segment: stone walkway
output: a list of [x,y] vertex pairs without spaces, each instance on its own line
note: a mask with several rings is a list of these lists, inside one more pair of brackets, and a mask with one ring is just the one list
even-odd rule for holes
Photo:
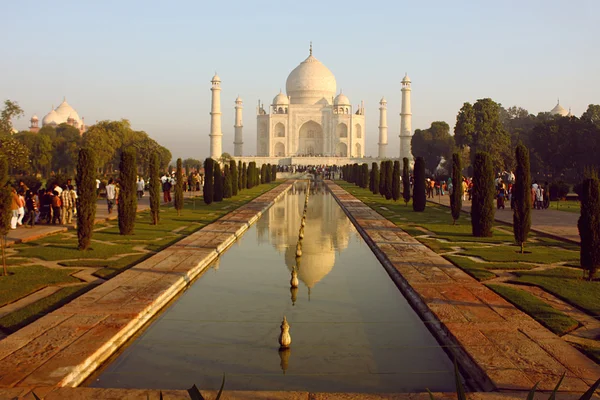
[[327,183],[332,192],[405,296],[438,338],[457,357],[469,376],[477,381],[484,390],[529,390],[537,381],[539,390],[552,390],[562,373],[567,372],[560,389],[564,391],[584,391],[600,377],[600,367],[595,363],[488,288],[439,255],[435,253],[363,203],[331,181]]
[[[563,211],[559,211],[550,209],[542,210],[537,210],[533,209],[531,216],[532,225],[531,228],[534,231],[578,243],[580,240],[577,223],[580,214]],[[506,209],[495,210],[495,220],[506,223],[512,224],[513,220],[513,213],[507,204]],[[450,197],[446,195],[428,199],[428,201],[450,207]],[[471,202],[468,200],[463,202],[463,210],[470,213],[471,209]]]
[[[77,386],[95,370],[123,344],[203,271],[280,197],[291,187],[292,183],[284,183],[203,228],[81,296],[59,309],[47,315],[0,341],[0,388],[25,387]],[[74,395],[70,398],[85,398]]]

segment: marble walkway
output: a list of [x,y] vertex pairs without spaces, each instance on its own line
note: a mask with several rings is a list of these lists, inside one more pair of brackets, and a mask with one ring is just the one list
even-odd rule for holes
[[581,353],[489,289],[409,235],[333,182],[327,182],[330,189],[397,285],[438,338],[462,363],[468,374],[481,384],[484,390],[529,390],[537,381],[539,390],[552,390],[564,371],[566,376],[561,386],[562,391],[584,391],[600,377],[600,367]]

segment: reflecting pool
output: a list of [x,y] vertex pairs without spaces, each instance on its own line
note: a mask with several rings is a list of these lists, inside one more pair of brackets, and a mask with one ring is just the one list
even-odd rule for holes
[[[296,247],[305,201],[306,183],[299,183],[272,207],[216,262],[120,353],[87,382],[91,387],[186,389],[195,384],[204,389],[217,389],[225,373],[227,390],[283,390],[369,392],[453,391],[454,387],[452,363],[397,288],[330,193],[319,185],[310,189],[301,258],[296,259]],[[278,339],[281,321],[285,315],[289,324],[292,342],[289,350],[280,353]],[[298,266],[299,288],[290,288],[291,270]]]

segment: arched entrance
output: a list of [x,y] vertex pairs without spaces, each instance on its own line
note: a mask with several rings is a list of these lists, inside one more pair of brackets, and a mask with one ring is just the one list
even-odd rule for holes
[[356,152],[355,156],[358,157],[362,157],[361,149],[361,145],[358,143],[357,142],[355,146]]
[[274,156],[277,157],[284,157],[285,155],[285,146],[283,143],[279,142],[280,143],[276,143],[274,149]]
[[341,143],[338,143],[336,151],[336,156],[343,157],[347,157],[348,154],[347,147],[346,143],[345,143],[339,142]]
[[336,129],[338,137],[341,138],[347,138],[348,134],[348,128],[346,124],[342,123],[339,123]]
[[311,156],[319,155],[323,154],[323,130],[320,124],[319,124],[314,121],[308,121],[301,126],[299,132],[299,138],[298,155]]

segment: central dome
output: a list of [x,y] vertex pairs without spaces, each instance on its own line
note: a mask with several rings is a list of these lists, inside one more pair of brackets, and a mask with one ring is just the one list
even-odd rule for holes
[[336,81],[334,76],[330,70],[313,56],[311,48],[311,53],[308,58],[298,65],[289,75],[286,82],[286,89],[287,95],[291,97],[291,104],[316,104],[325,100],[326,104],[330,104],[336,92]]

